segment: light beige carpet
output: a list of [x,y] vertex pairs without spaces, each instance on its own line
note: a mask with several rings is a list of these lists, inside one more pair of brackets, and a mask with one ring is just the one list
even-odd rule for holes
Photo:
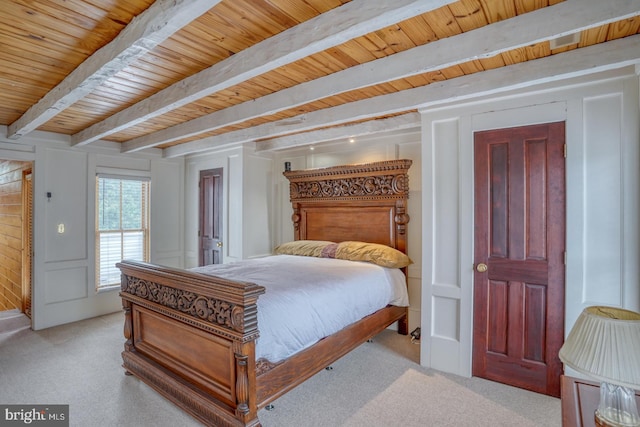
[[[383,331],[370,343],[365,343],[332,365],[333,370],[324,370],[274,402],[275,408],[271,411],[261,410],[258,415],[264,427],[312,427],[365,426],[369,427],[454,426],[561,426],[560,403],[557,399],[476,378],[464,378],[427,369],[419,365],[419,346],[412,344],[408,337],[399,335],[392,331]],[[0,404],[70,404],[70,426],[87,427],[182,427],[199,425],[196,421],[136,378],[123,375],[121,353],[124,341],[122,312],[35,332],[19,324],[16,330],[0,333]]]
[[437,373],[428,374],[409,368],[404,374],[377,396],[361,408],[343,424],[347,426],[370,426],[374,425],[389,426],[395,425],[404,426],[423,426],[427,424],[435,426],[463,426],[471,423],[475,426],[507,426],[536,427],[536,423],[472,391]]
[[479,378],[465,378],[428,369],[419,365],[419,345],[411,344],[408,338],[386,329],[370,343],[365,343],[332,365],[332,370],[319,373],[289,393],[276,400],[272,411],[261,410],[259,416],[264,427],[307,427],[340,426],[358,427],[489,426],[538,426],[561,427],[560,399],[555,398],[508,386]]
[[30,328],[31,322],[29,318],[18,310],[14,309],[15,310],[10,310],[0,311],[0,334],[7,333],[11,333]]

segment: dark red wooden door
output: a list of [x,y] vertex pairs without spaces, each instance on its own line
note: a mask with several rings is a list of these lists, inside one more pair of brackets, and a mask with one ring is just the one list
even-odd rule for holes
[[200,188],[199,253],[199,266],[221,263],[221,258],[220,254],[222,246],[221,234],[222,232],[222,204],[223,200],[222,193],[223,188],[222,184],[223,170],[222,168],[207,170],[200,171]]
[[475,135],[475,239],[473,375],[554,396],[560,396],[560,376],[563,368],[558,356],[564,335],[565,180],[564,137],[564,123],[548,124],[479,132]]

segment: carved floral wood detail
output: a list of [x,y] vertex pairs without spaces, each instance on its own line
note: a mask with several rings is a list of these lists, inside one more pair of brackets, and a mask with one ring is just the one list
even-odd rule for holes
[[220,300],[199,295],[195,293],[167,286],[130,276],[126,276],[126,280],[123,280],[121,287],[122,291],[161,305],[171,308],[205,321],[237,331],[243,332],[244,320],[242,307]]
[[259,358],[261,359],[256,360],[256,376],[259,376],[269,371],[275,367],[283,363],[283,361],[278,362],[274,363],[267,360],[263,358]]
[[287,171],[283,173],[290,180],[290,200],[329,199],[334,200],[342,198],[384,198],[388,197],[399,198],[408,198],[409,184],[409,178],[407,172],[412,160],[394,160],[367,164],[342,166],[299,171]]
[[291,197],[296,199],[307,198],[361,197],[364,196],[379,196],[405,194],[408,190],[408,179],[407,175],[386,175],[382,176],[371,176],[346,179],[333,179],[321,180],[310,182],[300,182],[291,184]]

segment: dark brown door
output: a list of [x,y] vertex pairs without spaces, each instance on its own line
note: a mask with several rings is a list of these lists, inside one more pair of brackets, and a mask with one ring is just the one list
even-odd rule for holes
[[564,140],[565,130],[564,123],[548,124],[479,132],[475,135],[475,239],[473,375],[554,396],[560,396],[560,377],[563,368],[558,355],[564,335],[565,178]]
[[199,266],[221,263],[221,259],[222,239],[221,241],[222,223],[222,190],[223,168],[212,169],[200,171],[200,179],[199,183],[200,191],[200,204],[199,209],[200,213],[199,228]]

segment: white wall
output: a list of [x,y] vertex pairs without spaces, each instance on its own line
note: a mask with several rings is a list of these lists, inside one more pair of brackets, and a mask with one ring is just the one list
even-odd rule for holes
[[[70,148],[68,136],[39,132],[34,132],[17,144],[0,140],[0,158],[34,161],[34,234],[32,324],[35,330],[122,310],[121,301],[118,294],[120,288],[97,292],[95,286],[95,177],[98,170],[118,173],[151,176],[151,240],[152,244],[151,261],[172,265],[181,265],[184,251],[181,237],[183,199],[180,190],[184,174],[183,159],[170,160],[162,159],[159,152],[152,150],[149,154],[120,155],[117,144],[95,144],[81,148]],[[64,233],[58,233],[58,224],[64,224]]]
[[169,161],[159,158],[151,160],[151,199],[150,222],[151,226],[150,255],[152,262],[172,267],[183,267],[185,254],[184,247],[184,191],[184,163],[181,158],[180,161]]
[[[229,215],[229,211],[233,209],[234,201],[238,199],[234,195],[233,200],[229,200],[229,194],[235,194],[242,191],[242,175],[230,179],[231,166],[240,155],[239,149],[221,151],[213,155],[209,154],[190,157],[186,159],[184,189],[184,212],[185,259],[184,268],[192,268],[198,265],[199,189],[199,174],[201,170],[223,168],[223,198],[225,206],[223,213],[223,221],[225,225],[222,235],[223,246],[222,253],[223,262],[228,262],[240,258],[240,251],[229,240],[229,230],[237,230],[237,225]],[[229,217],[232,220],[230,224]]]
[[258,155],[248,148],[224,149],[201,155],[189,156],[186,160],[186,169],[184,189],[185,199],[184,209],[185,221],[185,268],[198,267],[198,238],[199,174],[201,170],[223,168],[223,203],[222,262],[226,263],[263,255],[271,254],[271,224],[270,216],[273,211],[271,207],[273,198],[271,180],[273,163],[269,155]]
[[640,146],[639,134],[638,77],[627,69],[596,77],[578,79],[563,87],[549,86],[537,90],[423,111],[423,271],[421,364],[433,368],[466,376],[471,376],[473,269],[473,131],[566,120],[567,166],[567,242],[565,334],[569,331],[583,307],[596,304],[613,305],[637,311],[640,307],[638,256],[639,229],[638,225]]
[[275,208],[274,198],[273,175],[274,163],[272,159],[253,154],[253,150],[245,149],[244,155],[243,204],[242,218],[243,230],[243,252],[245,258],[258,257],[271,255],[273,250],[272,222],[271,217]]
[[289,161],[293,170],[311,168],[326,167],[345,164],[353,164],[395,159],[410,159],[414,162],[409,170],[409,185],[410,189],[407,212],[411,218],[407,227],[408,231],[407,252],[414,262],[408,269],[408,286],[411,305],[409,309],[409,331],[420,325],[421,279],[421,245],[422,224],[421,220],[422,166],[419,129],[385,134],[364,138],[357,138],[355,142],[341,141],[337,143],[318,145],[312,150],[308,147],[280,151],[276,153],[274,161],[274,195],[278,202],[273,222],[274,236],[273,246],[293,239],[292,207],[289,198],[289,181],[281,174],[284,170],[284,162]]

